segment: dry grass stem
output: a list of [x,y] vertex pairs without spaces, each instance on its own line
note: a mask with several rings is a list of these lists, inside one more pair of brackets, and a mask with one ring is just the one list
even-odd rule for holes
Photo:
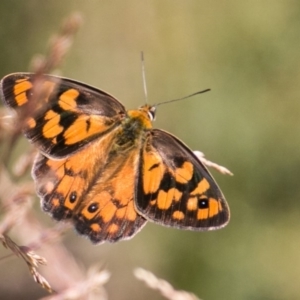
[[201,300],[193,294],[185,291],[176,290],[166,281],[158,278],[152,273],[146,270],[141,268],[138,268],[134,270],[134,274],[136,278],[146,283],[146,285],[152,289],[158,290],[166,299],[173,300]]
[[27,120],[37,108],[39,104],[40,99],[43,99],[43,94],[45,91],[43,88],[43,74],[50,73],[55,69],[59,67],[72,44],[75,34],[78,30],[82,22],[81,14],[77,13],[74,13],[68,17],[64,23],[59,33],[51,39],[48,55],[44,57],[40,55],[33,59],[31,70],[35,73],[34,82],[34,89],[33,94],[34,96],[28,104],[26,110],[19,110],[17,117],[15,113],[10,121],[13,125],[10,132],[9,137],[7,135],[7,146],[2,155],[3,161],[8,161],[11,153],[11,150],[20,136],[25,124]]
[[78,299],[101,300],[108,300],[106,292],[102,286],[108,281],[110,277],[110,273],[106,270],[98,271],[97,268],[91,268],[87,273],[86,279],[63,291],[54,295],[43,298],[41,300],[74,300]]
[[72,227],[70,223],[64,222],[66,223],[59,223],[54,226],[55,227],[45,229],[43,230],[38,238],[29,244],[28,245],[29,248],[33,250],[37,250],[47,245],[61,241],[62,235]]
[[229,175],[233,176],[233,174],[230,170],[223,166],[217,164],[208,160],[203,156],[205,156],[203,152],[197,151],[193,151],[194,153],[197,157],[206,167],[210,167],[215,169],[221,173],[225,175]]
[[33,147],[32,146],[29,150],[17,158],[12,170],[13,174],[17,177],[21,177],[30,171],[34,160],[37,153],[36,149]]
[[[36,110],[43,95],[43,91],[39,82],[42,82],[42,73],[49,73],[61,64],[72,43],[74,35],[78,29],[81,23],[81,18],[79,14],[72,14],[66,21],[57,35],[52,39],[47,56],[35,63],[33,70],[36,74],[35,81],[34,99],[31,99],[28,109],[19,111],[18,114],[14,113],[8,114],[8,110],[4,108],[0,110],[0,148],[1,152],[0,175],[0,198],[1,208],[0,239],[5,247],[9,249],[17,256],[22,258],[26,263],[35,281],[48,291],[53,291],[47,279],[56,291],[64,291],[68,289],[84,278],[84,273],[82,269],[74,259],[72,255],[65,247],[60,240],[63,233],[69,228],[69,224],[60,224],[51,229],[47,229],[40,221],[32,206],[35,193],[34,185],[31,179],[28,183],[27,178],[29,168],[32,164],[36,150],[33,148],[23,152],[18,158],[14,160],[11,168],[13,173],[8,173],[8,168],[11,156],[15,149],[16,142],[19,138],[27,118],[31,116],[32,112]],[[47,280],[37,271],[38,267],[45,264],[46,260],[32,251],[38,249],[42,252],[44,257],[46,257],[50,267],[43,268],[43,272]],[[19,246],[6,235],[11,230],[18,243],[29,245],[27,246]],[[18,183],[16,181],[14,177],[18,177]],[[2,259],[3,264],[6,259]]]
[[27,213],[31,207],[32,201],[32,196],[34,195],[34,191],[33,184],[31,183],[21,185],[17,185],[12,182],[7,171],[5,167],[0,165],[1,169],[0,174],[0,178],[1,186],[0,191],[1,209],[4,214],[0,223],[0,234],[4,234],[8,232],[13,226],[22,222]]
[[27,247],[23,246],[19,246],[8,237],[9,236],[4,235],[0,235],[0,239],[2,243],[5,247],[9,249],[17,256],[22,258],[26,263],[35,281],[39,284],[45,289],[50,292],[52,292],[52,289],[50,285],[47,281],[42,275],[38,273],[37,268],[41,265],[46,265],[46,260],[33,252]]
[[76,34],[82,23],[82,16],[78,13],[72,13],[66,20],[62,26],[59,33],[52,38],[50,43],[49,52],[45,58],[40,55],[33,59],[32,66],[33,72],[37,74],[37,75],[49,73],[56,68],[61,64],[66,54],[70,48],[73,42],[74,36]]

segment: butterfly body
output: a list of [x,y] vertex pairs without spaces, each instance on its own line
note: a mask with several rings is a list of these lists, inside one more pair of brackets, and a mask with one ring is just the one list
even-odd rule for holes
[[112,96],[97,89],[69,79],[46,75],[39,77],[25,73],[15,73],[2,78],[0,89],[5,103],[16,110],[24,121],[23,131],[28,139],[37,146],[40,151],[35,161],[32,172],[38,194],[41,198],[42,208],[57,220],[71,220],[79,233],[87,236],[95,243],[107,241],[113,242],[132,237],[145,225],[147,220],[171,227],[194,230],[210,230],[220,228],[226,225],[229,219],[229,211],[225,198],[210,174],[189,148],[171,134],[152,127],[156,107],[145,105],[136,110],[126,111],[122,104]]

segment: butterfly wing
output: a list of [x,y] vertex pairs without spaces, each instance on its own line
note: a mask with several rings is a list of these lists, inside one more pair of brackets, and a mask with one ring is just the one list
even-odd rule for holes
[[102,172],[99,173],[95,184],[88,192],[84,200],[76,211],[75,224],[77,231],[82,234],[88,235],[92,241],[98,243],[104,241],[114,242],[123,239],[128,239],[137,233],[146,223],[146,219],[137,212],[134,205],[134,186],[136,173],[135,169],[137,159],[139,152],[139,148],[125,150],[121,152],[110,152],[105,166]]
[[[73,222],[78,233],[89,237],[92,242],[99,243],[106,241],[113,242],[123,239],[128,239],[139,231],[147,221],[136,212],[133,201],[134,195],[134,182],[135,172],[134,168],[138,150],[119,153],[119,155],[112,150],[117,129],[102,139],[95,141],[79,152],[65,159],[53,160],[41,154],[37,158],[33,170],[33,176],[36,182],[38,194],[42,200],[42,208],[57,220],[69,219]],[[92,154],[94,159],[89,159]]]
[[138,211],[147,219],[163,225],[192,230],[210,230],[219,228],[225,226],[229,220],[229,209],[226,201],[221,191],[208,171],[187,146],[170,134],[160,130],[154,129],[149,134],[141,153],[139,168],[139,175],[136,184],[136,193],[135,204]]
[[37,145],[40,150],[47,155],[56,158],[63,158],[80,149],[96,138],[102,137],[119,125],[122,119],[126,114],[124,106],[112,96],[102,91],[90,86],[69,79],[46,75],[37,76],[33,74],[25,73],[14,73],[3,78],[0,84],[0,90],[5,103],[10,107],[16,109],[23,118],[25,118],[23,131],[28,139]]

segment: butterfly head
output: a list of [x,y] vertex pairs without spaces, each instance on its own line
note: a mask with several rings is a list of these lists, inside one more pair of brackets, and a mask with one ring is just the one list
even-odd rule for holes
[[127,112],[129,119],[130,122],[134,121],[134,124],[139,124],[140,127],[146,129],[151,129],[152,127],[152,122],[153,122],[155,118],[155,114],[156,108],[157,107],[146,104],[136,109],[138,110],[131,110],[127,111]]
[[143,112],[151,122],[155,120],[156,112],[156,106],[152,106],[148,104],[146,104],[142,106],[139,109],[139,111]]

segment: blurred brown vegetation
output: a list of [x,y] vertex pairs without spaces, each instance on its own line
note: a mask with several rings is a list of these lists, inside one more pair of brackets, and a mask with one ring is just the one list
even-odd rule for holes
[[[234,173],[234,177],[223,176],[212,171],[231,207],[231,223],[225,228],[215,232],[202,233],[174,230],[149,223],[139,234],[130,241],[96,246],[52,220],[40,210],[39,201],[33,191],[33,183],[25,162],[32,158],[32,148],[23,137],[16,139],[11,147],[9,120],[2,117],[0,131],[1,153],[10,148],[9,160],[5,160],[0,173],[1,226],[12,227],[8,235],[16,244],[31,246],[35,252],[46,259],[49,264],[37,269],[56,291],[93,278],[88,270],[97,275],[106,268],[112,275],[105,287],[109,299],[159,299],[156,292],[146,288],[133,277],[133,268],[140,267],[150,270],[160,278],[164,278],[177,288],[190,291],[204,299],[298,299],[300,295],[298,280],[300,276],[299,239],[300,225],[300,189],[299,184],[300,154],[300,91],[299,87],[300,73],[299,47],[300,41],[300,2],[291,0],[274,2],[262,1],[243,2],[235,1],[213,2],[193,0],[99,1],[82,2],[78,0],[52,1],[29,0],[25,1],[2,0],[0,4],[0,77],[12,72],[28,71],[34,54],[47,52],[51,47],[49,40],[57,31],[62,20],[75,10],[83,15],[84,21],[66,58],[58,65],[52,67],[56,73],[94,85],[115,95],[127,108],[135,108],[144,102],[141,72],[140,51],[145,53],[149,102],[154,103],[180,97],[204,88],[211,88],[212,92],[185,101],[159,107],[155,126],[170,131],[194,149],[203,151],[207,158],[226,166]],[[1,265],[0,278],[0,299],[35,299],[48,296],[47,292],[34,282],[24,262],[12,255],[10,251],[0,248]],[[16,170],[27,170],[23,176],[16,175]],[[1,117],[6,116],[8,111],[1,107]]]

